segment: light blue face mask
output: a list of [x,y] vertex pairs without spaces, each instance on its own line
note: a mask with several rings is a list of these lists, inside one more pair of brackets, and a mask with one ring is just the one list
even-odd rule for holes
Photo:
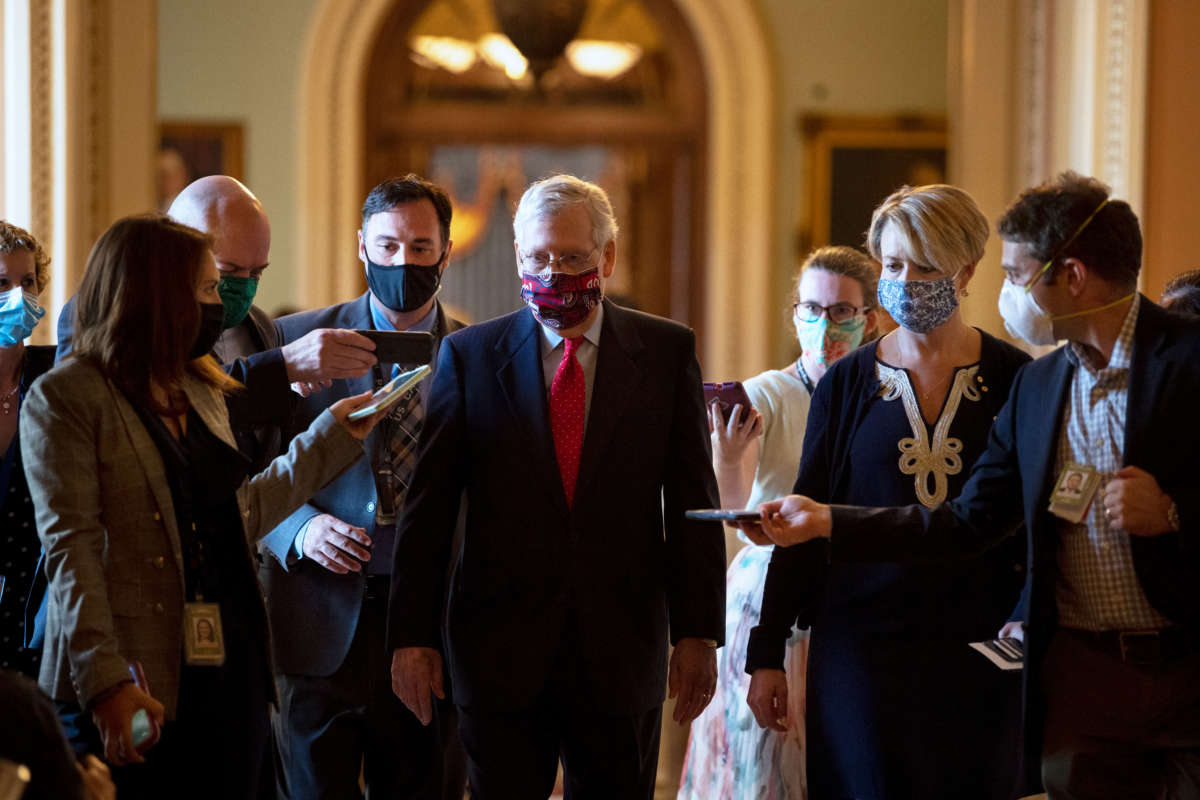
[[953,277],[947,277],[929,280],[899,281],[880,278],[877,293],[880,304],[893,318],[902,327],[919,334],[927,333],[948,321],[958,307],[958,299]]
[[25,292],[18,286],[0,295],[0,347],[13,347],[29,337],[39,320],[45,315],[45,311],[38,302],[36,295]]

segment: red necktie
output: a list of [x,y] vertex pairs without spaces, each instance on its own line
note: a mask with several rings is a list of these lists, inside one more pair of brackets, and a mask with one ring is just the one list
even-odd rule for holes
[[549,407],[552,432],[564,490],[569,507],[572,503],[578,473],[583,440],[585,417],[585,379],[583,370],[576,357],[576,352],[585,337],[564,338],[565,352],[551,384]]

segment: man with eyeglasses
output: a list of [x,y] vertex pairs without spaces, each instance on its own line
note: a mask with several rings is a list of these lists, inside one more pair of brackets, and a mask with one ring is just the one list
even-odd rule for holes
[[[1200,594],[1194,585],[1200,576],[1200,431],[1193,408],[1200,393],[1200,330],[1136,293],[1142,241],[1137,218],[1126,202],[1111,199],[1101,182],[1069,172],[1024,193],[999,221],[1006,278],[999,307],[1009,330],[1034,345],[1068,344],[1024,367],[994,424],[989,443],[959,497],[936,508],[868,509],[822,505],[796,495],[761,505],[763,531],[780,546],[827,536],[832,560],[869,562],[977,553],[1025,524],[1030,562],[1025,650],[1026,751],[1036,764],[1038,757],[1050,798],[1200,797]],[[1075,473],[1099,478],[1094,496],[1080,498],[1054,491]]]
[[[561,174],[533,184],[523,195],[513,222],[521,294],[528,308],[461,331],[443,342],[409,502],[398,532],[388,632],[395,692],[423,723],[431,720],[432,698],[442,696],[443,653],[449,663],[473,798],[546,798],[551,793],[561,754],[567,797],[651,798],[655,782],[662,704],[668,685],[679,724],[693,719],[710,700],[716,681],[715,651],[724,632],[724,545],[720,525],[686,520],[683,511],[718,504],[700,377],[691,331],[675,323],[603,301],[604,284],[614,270],[617,228],[608,198],[598,186]],[[460,498],[465,492],[467,515],[462,550],[446,594],[444,580]],[[444,600],[447,631],[444,649],[441,633]]]
[[[281,710],[273,724],[291,799],[360,798],[360,767],[369,797],[462,798],[464,776],[451,705],[433,727],[422,727],[392,694],[384,635],[397,518],[402,511],[429,398],[429,380],[400,400],[367,441],[363,458],[264,538],[265,559],[260,575],[267,593]],[[452,208],[445,191],[411,173],[382,183],[371,190],[363,205],[357,252],[364,266],[368,291],[353,301],[282,318],[277,322],[281,343],[288,344],[319,328],[431,332],[437,340],[464,326],[445,314],[436,296],[453,244],[449,237]],[[378,388],[411,365],[381,363],[362,377],[336,380],[300,402],[292,431],[300,431],[334,400]]]

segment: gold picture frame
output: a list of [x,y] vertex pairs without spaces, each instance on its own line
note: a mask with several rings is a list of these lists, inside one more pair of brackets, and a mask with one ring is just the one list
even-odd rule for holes
[[229,121],[174,121],[164,120],[159,122],[159,144],[157,170],[157,200],[160,210],[164,210],[179,191],[190,182],[207,175],[224,174],[243,181],[244,165],[244,127],[241,123]]
[[930,115],[853,116],[801,114],[798,120],[798,129],[803,143],[804,175],[804,195],[796,235],[797,258],[802,260],[812,249],[831,244],[862,247],[873,209],[894,190],[905,184],[918,185],[944,181],[946,173],[947,125],[945,117]]

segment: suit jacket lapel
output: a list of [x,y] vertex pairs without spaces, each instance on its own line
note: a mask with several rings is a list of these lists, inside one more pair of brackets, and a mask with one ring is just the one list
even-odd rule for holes
[[[1031,470],[1025,484],[1034,504],[1032,519],[1037,519],[1047,502],[1054,483],[1047,481],[1047,477],[1053,469],[1058,450],[1062,423],[1069,400],[1068,393],[1075,366],[1064,350],[1052,356],[1058,360],[1053,366],[1047,384],[1034,400],[1034,404],[1018,421],[1024,429],[1026,441],[1034,444],[1029,450],[1031,463],[1020,465]],[[1057,413],[1045,413],[1050,409],[1057,409]]]
[[566,514],[567,506],[552,440],[542,366],[541,341],[537,323],[529,311],[523,310],[512,317],[508,329],[496,345],[502,360],[496,376],[513,416],[524,429],[524,439],[530,443],[532,461],[542,473],[539,477],[540,485],[555,487],[551,494],[560,513]]
[[1149,469],[1144,453],[1155,449],[1144,423],[1148,421],[1157,422],[1155,411],[1160,405],[1159,401],[1161,389],[1171,385],[1170,379],[1174,366],[1172,361],[1156,356],[1165,343],[1165,329],[1158,323],[1157,316],[1163,312],[1149,300],[1139,295],[1140,309],[1133,342],[1126,409],[1124,453],[1123,465],[1137,465]]
[[[333,327],[355,330],[370,330],[374,328],[369,306],[370,293],[366,292],[357,299],[344,306]],[[344,394],[337,395],[338,399],[357,395],[374,389],[374,381],[377,367],[372,367],[365,375],[357,378],[341,379],[345,387]],[[368,435],[364,443],[364,449],[367,454],[373,454],[377,443],[378,425]],[[391,376],[385,375],[383,380],[388,381]]]
[[612,442],[614,433],[621,418],[642,380],[642,371],[638,358],[645,347],[625,311],[606,301],[604,305],[604,317],[601,329],[600,343],[589,408],[576,491],[576,507],[582,494],[593,484],[605,450]]

